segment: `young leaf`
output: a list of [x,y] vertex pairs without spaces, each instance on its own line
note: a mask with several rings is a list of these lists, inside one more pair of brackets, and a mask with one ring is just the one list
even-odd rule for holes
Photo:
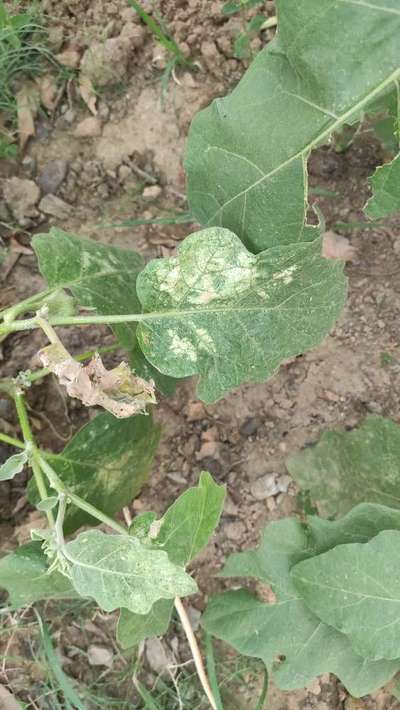
[[[330,135],[400,76],[398,41],[400,30],[400,14],[397,3],[390,0],[374,3],[339,0],[308,0],[301,2],[277,0],[278,35],[255,59],[232,94],[216,101],[196,115],[190,131],[185,162],[188,179],[188,197],[191,210],[202,225],[227,227],[237,234],[252,251],[258,252],[277,244],[288,244],[304,239],[302,232],[307,206],[307,182],[306,161],[311,150],[327,140]],[[379,63],[370,46],[371,37],[384,37],[379,47]],[[287,196],[283,205],[282,194]]]
[[400,210],[400,152],[391,162],[377,168],[374,174],[369,180],[373,190],[373,195],[368,201],[364,209],[365,213],[372,219],[379,219],[392,214]]
[[208,472],[202,472],[198,485],[187,490],[174,502],[159,522],[160,526],[159,531],[153,542],[153,546],[166,551],[170,560],[176,564],[185,566],[196,556],[207,543],[218,523],[223,507],[225,495],[225,486],[216,484]]
[[366,544],[356,544],[340,545],[325,553],[300,563],[291,570],[291,577],[297,590],[309,608],[324,622],[344,633],[349,639],[355,651],[366,658],[375,660],[386,659],[395,659],[399,657],[400,611],[400,573],[398,563],[398,553],[400,542],[400,530],[387,530],[380,533]]
[[171,563],[166,553],[146,547],[136,538],[126,535],[106,534],[96,529],[79,534],[77,538],[65,545],[65,554],[70,564],[70,571],[72,583],[80,595],[93,597],[103,610],[110,611],[122,607],[138,614],[147,614],[154,603],[160,599],[169,599],[194,593],[198,590],[193,579],[180,567]]
[[[225,487],[215,483],[209,473],[202,471],[198,486],[189,489],[183,493],[167,511],[159,523],[159,530],[156,538],[149,538],[154,549],[164,549],[172,563],[180,565],[185,565],[193,559],[207,543],[218,523],[223,507],[225,495]],[[148,615],[142,616],[133,614],[122,608],[117,630],[117,638],[122,647],[126,648],[135,645],[145,638],[159,635],[165,632],[168,627],[172,611],[173,602],[168,603],[159,601],[154,605]],[[146,515],[148,525],[155,520]],[[136,531],[142,529],[141,525],[136,524]],[[135,532],[131,525],[130,533]]]
[[123,608],[121,610],[117,628],[117,641],[124,650],[136,645],[145,639],[163,635],[168,629],[174,604],[173,600],[167,599],[161,599],[154,603],[150,611],[146,614],[135,614]]
[[[50,288],[56,291],[65,288],[69,289],[80,305],[89,308],[94,308],[99,315],[136,313],[141,309],[136,294],[136,277],[145,264],[143,258],[137,253],[68,234],[57,228],[51,228],[48,233],[34,236],[31,242],[38,259],[40,271],[47,281]],[[123,345],[130,350],[135,342],[135,323],[117,324],[112,328]]]
[[10,603],[15,607],[20,607],[42,599],[69,597],[75,597],[76,593],[69,579],[58,571],[48,572],[48,560],[43,551],[41,542],[31,542],[20,547],[0,559],[0,587],[6,588],[10,596]]
[[24,467],[28,460],[28,456],[25,450],[20,453],[15,454],[9,457],[0,467],[0,481],[10,480],[16,475],[22,471]]
[[358,429],[347,432],[334,431],[324,432],[319,442],[313,447],[308,448],[289,458],[286,463],[288,471],[303,489],[309,490],[313,499],[319,502],[319,507],[322,514],[327,516],[340,515],[345,513],[358,503],[365,501],[389,504],[396,508],[400,507],[400,499],[398,483],[400,471],[400,427],[392,421],[376,415],[369,415]]
[[[274,604],[266,604],[245,590],[227,592],[211,600],[203,617],[203,624],[207,631],[233,645],[240,653],[261,658],[273,674],[275,683],[283,690],[305,687],[314,677],[326,672],[331,672],[338,676],[352,695],[361,696],[384,684],[400,669],[400,661],[369,661],[356,654],[347,638],[341,633],[321,622],[304,604],[297,591],[290,576],[290,569],[297,563],[318,553],[316,542],[306,527],[296,520],[288,518],[268,525],[264,531],[260,547],[254,550],[232,555],[223,571],[223,576],[252,576],[271,586],[277,598]],[[277,656],[284,656],[284,660],[276,663]]]
[[260,382],[271,376],[285,358],[299,354],[319,343],[333,325],[345,300],[346,287],[341,264],[321,258],[321,240],[282,247],[276,247],[256,256],[249,253],[235,235],[224,229],[212,228],[191,235],[180,245],[177,258],[159,259],[150,262],[137,279],[138,294],[144,308],[152,316],[138,326],[138,341],[147,359],[162,372],[176,378],[200,374],[199,395],[205,402],[214,402],[230,389],[246,381]]
[[[159,439],[160,428],[154,424],[151,416],[138,415],[127,419],[117,419],[110,414],[104,413],[94,418],[76,434],[60,454],[47,454],[47,459],[61,479],[71,491],[93,504],[111,517],[137,495],[148,475]],[[68,534],[85,524],[99,524],[91,516],[79,509],[68,506],[63,530]],[[28,486],[28,496],[33,505],[37,503],[38,497],[34,481],[32,478]]]

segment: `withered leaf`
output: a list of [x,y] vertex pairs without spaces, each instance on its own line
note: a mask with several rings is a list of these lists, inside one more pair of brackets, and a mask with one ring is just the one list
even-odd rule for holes
[[61,344],[52,344],[39,351],[39,357],[43,365],[56,375],[61,385],[65,386],[69,395],[80,400],[87,406],[101,406],[115,416],[122,418],[145,412],[146,404],[155,403],[154,383],[136,376],[125,362],[121,362],[117,367],[107,371],[98,353],[93,357],[87,365],[83,365],[72,358]]
[[83,74],[80,74],[79,81],[79,90],[82,98],[85,103],[93,115],[97,115],[97,111],[96,104],[97,98],[91,79],[87,76]]
[[16,94],[19,140],[21,150],[23,150],[29,138],[35,134],[35,126],[34,121],[38,110],[40,99],[38,87],[32,82],[27,82]]

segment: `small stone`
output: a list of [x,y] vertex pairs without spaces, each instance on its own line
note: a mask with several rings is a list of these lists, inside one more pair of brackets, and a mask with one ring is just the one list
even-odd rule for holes
[[152,639],[148,639],[145,644],[145,651],[148,664],[151,670],[158,675],[167,669],[167,667],[171,661],[168,657],[165,647],[162,641],[156,637]]
[[120,37],[106,39],[104,43],[95,42],[86,50],[82,58],[81,67],[82,74],[88,77],[95,85],[103,87],[122,80],[126,75],[129,59],[134,48],[133,45],[128,38]]
[[224,527],[224,532],[227,539],[237,542],[243,540],[246,532],[246,528],[243,522],[239,521],[235,522],[227,523]]
[[256,500],[263,500],[271,496],[277,495],[280,491],[280,488],[277,482],[275,474],[268,474],[264,476],[255,480],[252,484],[250,489],[253,496]]
[[18,222],[26,218],[39,216],[36,205],[40,197],[40,189],[33,181],[16,177],[5,180],[3,191],[5,200],[13,215]]
[[162,188],[158,185],[154,185],[146,187],[145,187],[142,194],[143,198],[148,199],[156,199],[160,196],[162,192]]
[[221,476],[223,470],[221,463],[217,460],[211,457],[205,457],[201,462],[202,468],[207,471],[214,476],[217,477]]
[[43,170],[36,181],[40,188],[43,195],[51,194],[55,194],[65,178],[67,173],[68,165],[67,161],[60,159],[58,160],[51,161],[45,165]]
[[50,215],[57,218],[57,219],[64,220],[68,218],[71,212],[72,207],[63,200],[56,196],[52,194],[48,194],[40,200],[39,207],[40,211],[45,214]]
[[215,441],[205,441],[198,452],[196,452],[196,458],[199,462],[206,458],[219,459],[220,457],[220,446],[219,442]]
[[245,420],[245,422],[241,425],[239,430],[241,435],[246,438],[249,437],[254,436],[257,432],[260,422],[259,418],[255,417],[252,417]]
[[190,422],[200,421],[207,417],[207,414],[204,405],[199,401],[189,401],[187,407],[187,420]]
[[100,136],[102,131],[101,124],[100,120],[96,116],[92,116],[86,118],[79,123],[73,133],[74,136],[80,138],[85,138],[96,137]]
[[112,651],[108,648],[102,647],[94,644],[89,646],[87,650],[88,654],[88,661],[91,666],[105,666],[111,668],[113,661],[113,655]]
[[65,51],[55,55],[55,59],[62,65],[72,69],[78,68],[80,61],[80,54],[77,50],[73,49],[67,49]]
[[124,182],[128,179],[132,177],[132,171],[130,167],[126,165],[121,165],[118,170],[118,178],[120,182]]
[[130,23],[125,24],[121,32],[120,38],[124,38],[128,39],[136,50],[137,49],[143,47],[146,37],[146,32],[145,28],[132,22],[128,22]]
[[21,163],[24,171],[30,178],[34,177],[36,170],[36,160],[32,157],[27,155],[22,159]]
[[63,117],[65,121],[68,125],[70,125],[75,121],[77,113],[72,108],[68,108],[65,112]]
[[103,101],[100,101],[98,106],[98,110],[97,114],[102,121],[107,121],[110,115],[110,109],[108,105]]

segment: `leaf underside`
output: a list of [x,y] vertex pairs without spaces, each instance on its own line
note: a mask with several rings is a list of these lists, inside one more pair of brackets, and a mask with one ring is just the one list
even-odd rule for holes
[[[206,630],[229,643],[242,653],[262,659],[273,674],[275,683],[285,691],[303,687],[316,676],[329,671],[338,676],[351,694],[358,697],[368,693],[386,683],[400,668],[400,660],[369,660],[356,653],[347,637],[321,620],[302,600],[290,574],[291,569],[298,563],[326,552],[350,541],[356,543],[365,542],[387,525],[400,529],[400,513],[378,505],[359,505],[343,519],[333,522],[310,517],[305,525],[292,518],[272,523],[265,528],[260,547],[254,550],[232,555],[222,572],[222,576],[252,576],[272,587],[277,599],[275,604],[266,604],[246,590],[227,592],[211,600],[203,617],[203,624]],[[280,663],[275,660],[279,657],[285,657]]]
[[[185,164],[188,180],[188,197],[191,210],[202,225],[227,227],[237,234],[251,251],[256,253],[276,244],[286,244],[306,240],[303,232],[307,203],[306,161],[311,150],[327,140],[332,132],[356,115],[400,76],[398,41],[400,30],[400,12],[397,0],[379,0],[373,3],[354,0],[277,0],[278,36],[259,53],[233,92],[196,115],[189,134]],[[379,62],[371,43],[379,51]]]
[[388,504],[396,508],[400,508],[400,499],[398,482],[400,473],[400,428],[395,422],[376,415],[369,415],[358,429],[350,431],[338,431],[324,432],[318,443],[289,458],[286,462],[287,470],[304,490],[309,490],[312,498],[318,502],[320,511],[325,516],[342,515],[358,503],[366,501]]
[[136,538],[126,535],[105,534],[98,529],[80,533],[72,542],[67,543],[65,553],[70,564],[70,575],[75,589],[83,596],[92,596],[103,610],[110,611],[122,607],[138,614],[147,614],[158,599],[172,599],[176,596],[183,596],[197,592],[197,587],[194,581],[183,569],[171,563],[166,553],[146,547]]
[[[95,417],[75,435],[60,454],[47,454],[47,459],[66,486],[74,493],[98,508],[111,517],[136,497],[149,473],[160,436],[160,427],[154,424],[151,415],[139,415],[125,419],[118,419],[106,412]],[[84,511],[71,505],[67,509],[64,527],[65,533],[70,534],[84,524],[97,525],[97,521]],[[38,500],[38,494],[33,478],[28,484],[28,498],[35,505]]]
[[137,278],[138,296],[149,318],[140,323],[137,331],[139,343],[147,359],[162,372],[176,378],[200,374],[198,394],[205,402],[214,402],[230,389],[246,382],[262,382],[272,375],[284,359],[301,353],[319,343],[332,327],[345,300],[346,284],[341,264],[320,257],[321,245],[319,238],[312,242],[272,248],[256,256],[249,252],[235,235],[225,229],[212,228],[189,235],[181,245],[176,258],[158,259],[150,262]]

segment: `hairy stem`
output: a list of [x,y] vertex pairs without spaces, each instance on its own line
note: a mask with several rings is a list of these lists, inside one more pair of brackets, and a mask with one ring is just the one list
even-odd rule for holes
[[0,318],[4,320],[7,324],[11,322],[19,315],[26,313],[26,312],[35,310],[52,291],[50,288],[49,290],[38,293],[12,306],[0,312]]
[[4,443],[15,447],[18,448],[24,449],[26,447],[25,446],[24,442],[18,439],[14,438],[2,433],[0,433],[0,441]]
[[175,607],[180,619],[189,644],[199,679],[206,695],[213,710],[218,710],[205,670],[199,647],[190,622],[189,618],[180,598],[176,597],[174,601]]
[[[30,425],[24,397],[21,391],[17,390],[14,395],[15,404],[17,413],[25,444],[31,446],[32,454],[30,458],[30,464],[41,500],[48,498],[48,494],[46,484],[40,467],[37,461],[37,449],[31,429]],[[46,512],[47,518],[50,525],[53,526],[55,521],[51,510]]]
[[69,490],[58,476],[54,470],[41,454],[37,451],[37,461],[41,469],[45,473],[52,488],[56,490],[58,494],[61,494],[65,496],[78,507],[109,527],[121,534],[127,534],[128,532],[126,528],[80,497]]

